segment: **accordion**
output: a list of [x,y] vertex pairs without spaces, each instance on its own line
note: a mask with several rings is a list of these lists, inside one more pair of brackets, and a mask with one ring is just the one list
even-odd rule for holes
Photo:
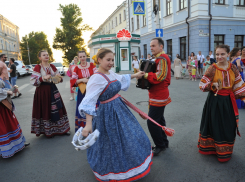
[[[150,72],[156,72],[156,63],[154,61],[146,60],[141,60],[140,65],[140,71],[143,71],[147,73]],[[145,80],[143,76],[142,78],[137,80],[136,87],[139,88],[143,89],[147,89],[149,90],[151,86],[151,84],[146,78]]]

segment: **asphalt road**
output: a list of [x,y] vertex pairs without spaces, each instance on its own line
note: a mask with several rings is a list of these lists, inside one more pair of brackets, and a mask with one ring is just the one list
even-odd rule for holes
[[[245,138],[245,110],[240,110],[240,130],[242,137],[237,137],[232,158],[228,163],[219,163],[215,155],[205,156],[198,153],[197,144],[200,123],[203,106],[206,99],[207,93],[203,93],[199,90],[198,85],[199,80],[196,82],[189,81],[188,79],[176,80],[172,77],[172,82],[169,88],[172,101],[166,108],[165,115],[168,127],[174,128],[176,132],[174,136],[170,138],[169,148],[153,159],[153,163],[151,171],[149,175],[138,181],[143,182],[178,182],[189,181],[194,182],[225,181],[230,182],[241,181],[245,181],[245,142],[241,139]],[[15,105],[17,109],[15,113],[23,131],[24,136],[31,145],[27,148],[8,159],[0,158],[0,182],[65,182],[69,181],[76,182],[96,182],[95,178],[87,161],[86,155],[86,151],[76,151],[71,143],[74,132],[75,106],[75,101],[69,101],[70,96],[69,89],[69,78],[65,75],[63,83],[58,85],[59,90],[65,104],[70,122],[72,135],[70,136],[59,136],[49,139],[44,136],[37,137],[30,133],[33,97],[36,88],[29,84],[30,75],[17,80],[17,84],[20,88],[21,92],[24,95],[14,101]],[[132,80],[130,89],[126,92],[122,91],[120,94],[135,105],[137,102],[149,100],[147,91],[135,88],[135,80]],[[146,121],[142,119],[134,112],[133,112],[141,125],[149,137],[152,142],[147,126]],[[148,106],[144,105],[137,105],[142,111],[147,112]]]

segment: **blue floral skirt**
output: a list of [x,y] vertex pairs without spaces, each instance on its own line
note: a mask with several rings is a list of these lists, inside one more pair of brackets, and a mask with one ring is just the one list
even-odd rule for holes
[[152,154],[150,141],[142,128],[135,117],[121,99],[122,98],[118,98],[110,102],[100,105],[96,116],[93,121],[93,130],[98,129],[100,133],[100,135],[94,145],[89,148],[87,152],[88,161],[92,169],[97,180],[102,181],[132,181],[137,180],[147,175],[150,171],[151,166],[152,162]]

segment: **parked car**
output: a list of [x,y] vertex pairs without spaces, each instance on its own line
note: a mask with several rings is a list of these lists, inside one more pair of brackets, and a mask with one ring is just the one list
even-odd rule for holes
[[35,66],[38,64],[32,64],[32,67],[35,68]]
[[[28,75],[29,69],[30,68],[26,68],[25,63],[24,65],[23,61],[17,60],[15,60],[14,64],[16,65],[16,69],[18,72],[17,73],[17,77],[21,76]],[[10,61],[7,61],[5,62],[8,67],[9,62]]]
[[26,65],[26,66],[29,70],[29,72],[27,73],[32,74],[33,72],[34,67],[31,65]]
[[52,64],[56,67],[60,74],[60,75],[64,76],[65,75],[64,66],[59,62],[53,62],[50,64]]

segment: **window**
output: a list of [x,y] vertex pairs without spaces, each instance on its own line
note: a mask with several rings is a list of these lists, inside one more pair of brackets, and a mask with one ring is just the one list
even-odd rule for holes
[[215,4],[225,4],[225,0],[215,0]]
[[123,23],[122,22],[121,18],[121,14],[119,14],[119,24]]
[[124,22],[126,19],[126,10],[124,10]]
[[[158,0],[158,7],[160,12],[161,10],[161,5],[160,7],[161,3],[160,5],[160,0]],[[154,8],[156,4],[156,0],[153,0],[153,6]]]
[[[215,49],[217,45],[218,45],[224,44],[224,35],[214,35],[214,53],[215,53]],[[215,55],[217,54],[215,54],[213,55],[216,57]]]
[[170,15],[171,13],[172,15],[172,1],[170,0],[166,0],[166,16]]
[[187,7],[187,0],[179,0],[179,10],[181,10]]
[[143,15],[143,27],[146,26],[146,17],[147,16]]
[[134,21],[132,17],[131,19],[132,25],[131,30],[133,33],[134,29]]
[[144,58],[147,59],[147,44],[142,45],[144,46]]
[[186,60],[186,37],[181,37],[180,40],[180,59],[182,60]]
[[243,40],[244,36],[242,35],[235,35],[235,38],[234,47],[237,47],[242,48],[243,44]]
[[172,39],[169,40],[167,40],[167,53],[171,55],[172,58]]
[[115,17],[115,26],[119,25],[117,23],[117,17]]
[[137,20],[137,28],[135,29],[139,29],[140,25],[138,24],[140,24],[139,19],[139,15],[136,16]]
[[107,24],[106,26],[106,33],[107,31]]
[[245,0],[236,0],[238,6],[245,6]]
[[110,31],[110,22],[109,25],[109,30],[107,31]]

